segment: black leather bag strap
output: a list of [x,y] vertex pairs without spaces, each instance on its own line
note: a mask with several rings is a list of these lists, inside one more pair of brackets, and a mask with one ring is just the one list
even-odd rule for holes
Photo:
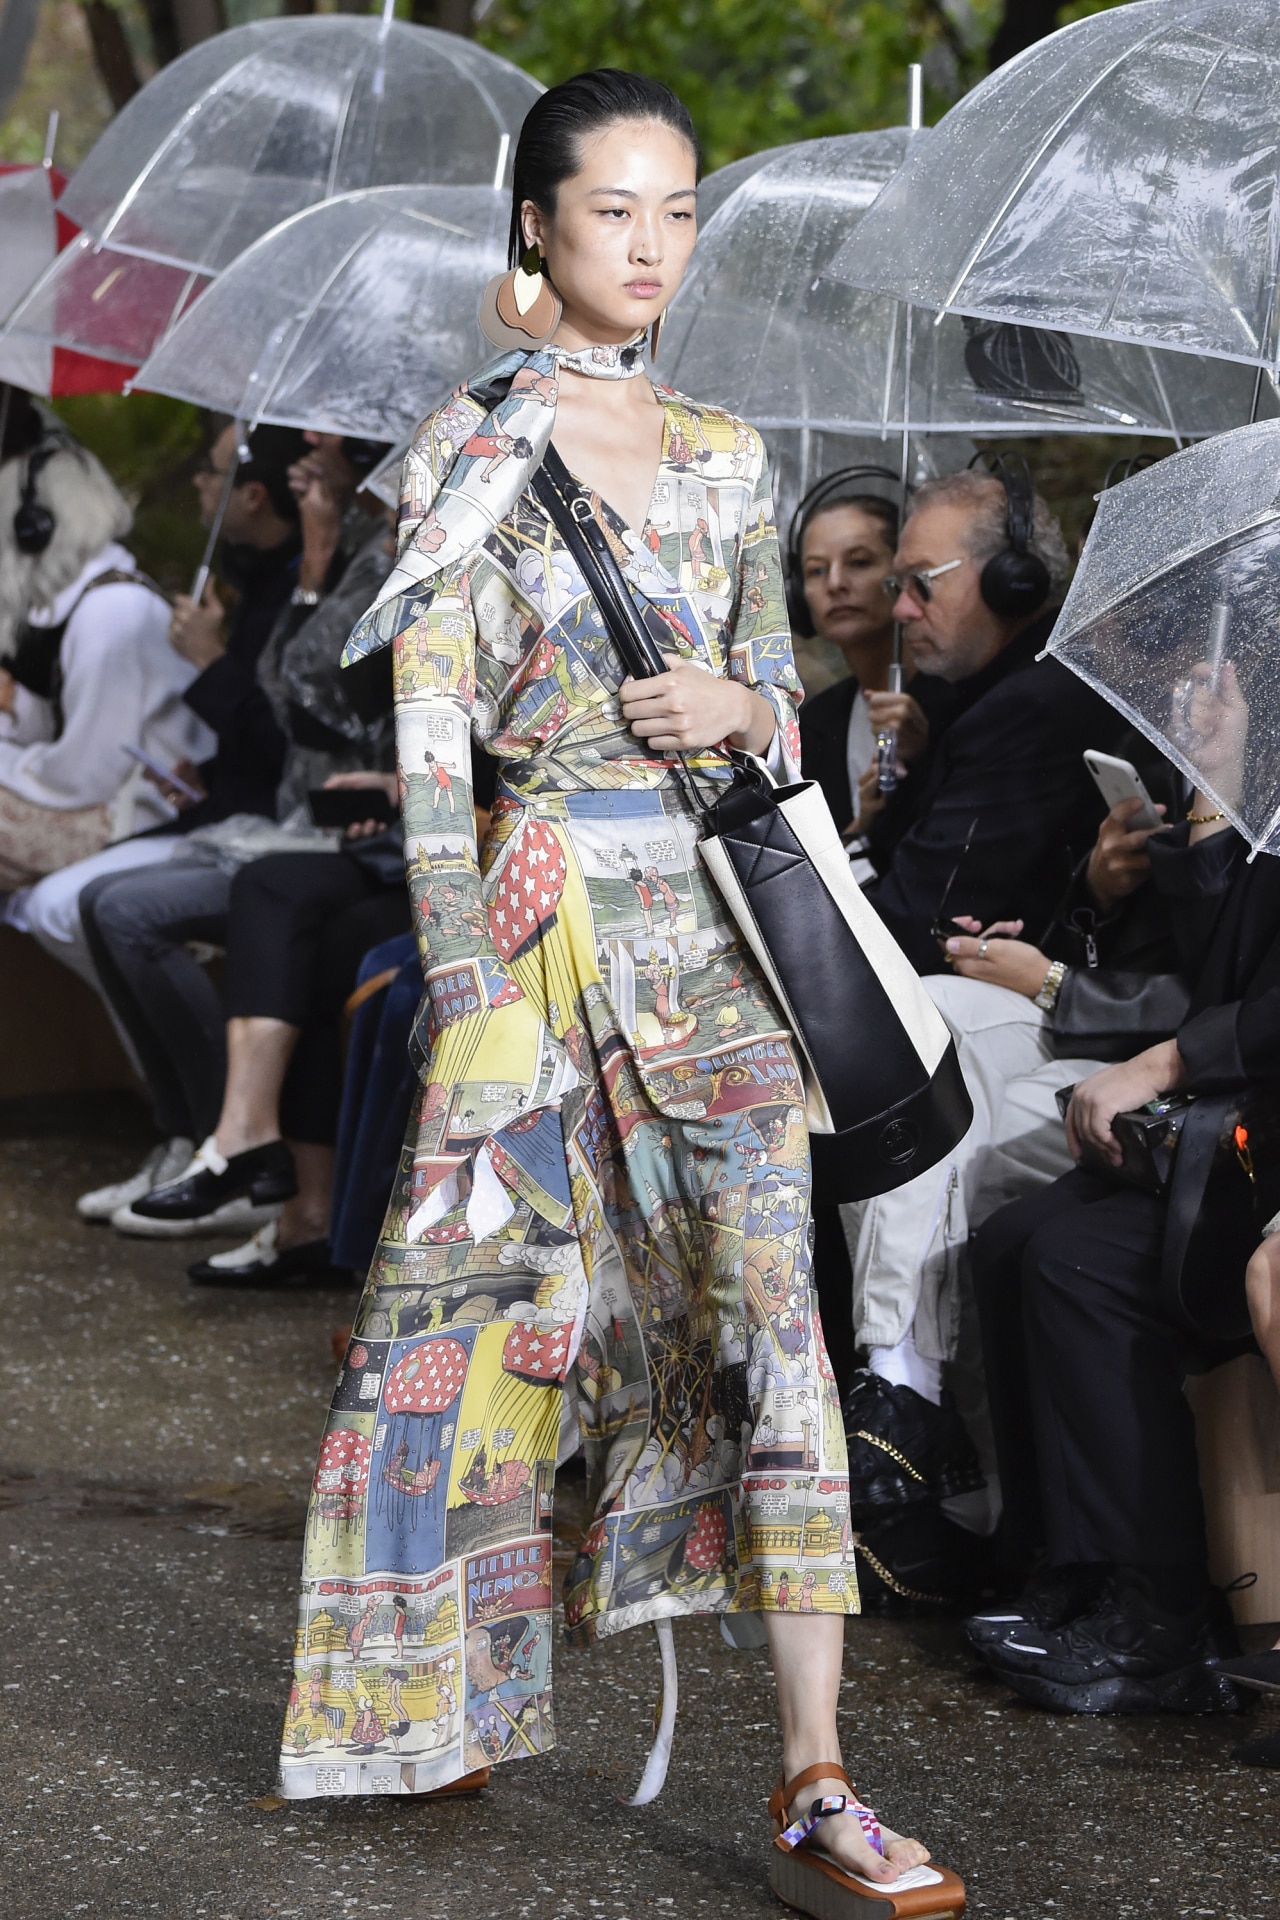
[[[636,679],[652,677],[668,671],[659,640],[646,622],[592,509],[590,495],[571,475],[555,448],[549,444],[541,467],[533,477],[532,487],[579,567],[628,675]],[[707,808],[684,753],[675,756],[677,774],[695,814],[706,820]]]
[[580,567],[583,577],[602,614],[628,674],[637,679],[656,676],[668,670],[658,642],[645,623],[593,511],[589,494],[571,475],[553,445],[548,445],[541,468],[534,476],[533,489]]

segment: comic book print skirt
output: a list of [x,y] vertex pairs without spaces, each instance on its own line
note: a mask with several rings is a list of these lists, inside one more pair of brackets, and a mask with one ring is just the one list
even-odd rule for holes
[[[445,1087],[427,1075],[324,1435],[307,1524],[293,1686],[283,1735],[282,1790],[288,1796],[432,1790],[475,1768],[546,1750],[552,1743],[552,1487],[557,1461],[584,1446],[590,1520],[563,1585],[568,1637],[584,1640],[662,1618],[728,1610],[857,1611],[845,1452],[837,1399],[810,1287],[808,1146],[800,1074],[780,1015],[697,861],[694,824],[673,787],[656,789],[499,799],[487,848],[485,896],[526,1014],[494,1031],[482,1012],[466,1072]],[[532,898],[537,935],[519,917]]]

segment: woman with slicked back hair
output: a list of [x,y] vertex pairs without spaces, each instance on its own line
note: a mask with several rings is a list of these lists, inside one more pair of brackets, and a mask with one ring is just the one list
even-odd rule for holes
[[[797,1054],[776,1002],[698,861],[696,817],[676,757],[709,792],[730,778],[729,745],[799,777],[794,673],[767,461],[759,436],[728,414],[652,384],[645,362],[694,245],[699,152],[687,109],[657,81],[602,69],[550,89],[528,113],[514,161],[511,268],[486,291],[480,322],[502,351],[425,421],[404,464],[398,565],[350,640],[349,657],[393,646],[407,866],[427,988],[416,1037],[424,1084],[323,1442],[307,1528],[297,1649],[303,1675],[320,1666],[344,1728],[285,1726],[284,1793],[442,1793],[481,1786],[491,1766],[551,1747],[551,1507],[556,1462],[585,1447],[590,1517],[564,1589],[567,1632],[579,1644],[652,1622],[668,1651],[671,1620],[700,1613],[762,1617],[778,1682],[784,1785],[772,1805],[791,1879],[856,1902],[922,1868],[925,1848],[881,1831],[842,1773],[835,1721],[845,1614],[858,1609],[841,1420],[810,1286],[808,1133]],[[570,539],[543,498],[555,474],[576,518],[592,518],[665,655],[665,672],[631,680]],[[491,830],[478,855],[469,782],[471,741],[501,762]],[[381,1724],[407,1717],[394,1742],[355,1738],[350,1704],[360,1692]],[[657,1792],[671,1738],[667,1716],[639,1797]],[[395,1639],[394,1594],[408,1609]]]

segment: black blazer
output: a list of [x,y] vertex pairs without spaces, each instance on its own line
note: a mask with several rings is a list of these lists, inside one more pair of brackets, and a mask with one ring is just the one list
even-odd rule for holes
[[849,676],[801,703],[798,714],[803,775],[820,785],[838,829],[843,832],[853,819],[856,809],[848,778],[847,757],[848,727],[859,685],[857,677]]
[[[842,833],[856,815],[858,797],[852,793],[848,779],[847,745],[849,724],[860,681],[851,675],[813,697],[804,699],[798,711],[803,775],[817,782],[826,798],[836,825]],[[939,678],[916,675],[907,688],[930,722],[930,742],[925,756],[916,763],[894,800],[910,803],[912,786],[918,789],[928,777],[928,768],[940,738],[956,709],[955,691]]]
[[916,818],[894,849],[886,870],[865,892],[921,973],[940,972],[944,966],[942,951],[929,929],[939,915],[974,915],[986,925],[999,918],[1022,918],[1032,940],[1049,924],[1078,857],[1090,847],[1106,809],[1082,761],[1085,748],[1112,751],[1126,728],[1121,716],[1057,660],[1035,661],[1057,618],[1053,611],[1041,616],[978,674],[954,686],[960,710],[942,735],[915,798]]
[[1229,830],[1191,847],[1185,824],[1154,837],[1149,844],[1153,882],[1170,903],[1172,922],[1194,987],[1189,1015],[1177,1034],[1191,1092],[1230,1092],[1251,1082],[1280,1081],[1280,858],[1262,853],[1249,864],[1245,844]]

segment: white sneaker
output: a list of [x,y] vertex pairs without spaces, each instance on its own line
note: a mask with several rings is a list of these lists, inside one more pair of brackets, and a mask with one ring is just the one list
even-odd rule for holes
[[76,1201],[77,1211],[82,1219],[95,1222],[109,1222],[117,1211],[124,1209],[157,1187],[175,1179],[191,1160],[195,1143],[186,1138],[174,1137],[152,1149],[137,1172],[129,1178],[84,1194]]

